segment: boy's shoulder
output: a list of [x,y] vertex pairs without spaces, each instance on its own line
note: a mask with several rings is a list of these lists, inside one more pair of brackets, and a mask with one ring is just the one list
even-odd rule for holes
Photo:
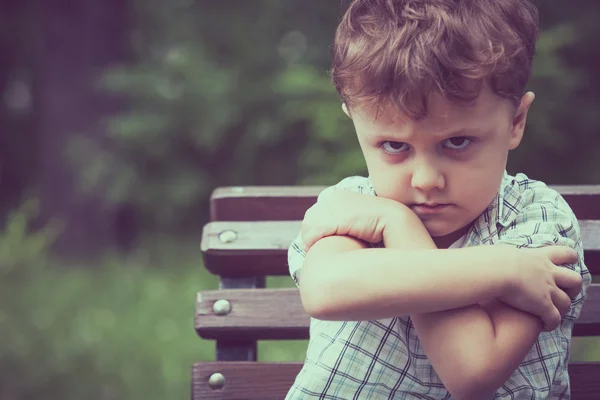
[[542,181],[529,178],[525,173],[518,173],[514,176],[510,175],[505,171],[500,190],[500,193],[506,201],[522,201],[529,204],[537,202],[546,202],[550,201],[560,206],[569,206],[561,195],[554,189],[550,188],[547,184]]
[[560,193],[549,187],[544,182],[530,178],[521,172],[513,176],[505,172],[497,195],[489,206],[474,223],[470,242],[474,244],[496,244],[501,243],[512,244],[518,247],[538,247],[551,244],[561,244],[573,247],[580,245],[581,237],[578,221],[572,210]]
[[498,195],[488,210],[496,208],[496,222],[505,227],[510,226],[511,224],[527,222],[530,217],[537,216],[540,220],[548,222],[556,219],[569,220],[576,222],[577,220],[572,210],[562,195],[542,181],[529,178],[525,173],[518,173],[513,176],[505,172]]
[[346,190],[370,195],[375,196],[375,192],[373,187],[368,177],[360,176],[350,176],[343,179],[337,183],[324,189],[320,195],[328,191],[333,190]]

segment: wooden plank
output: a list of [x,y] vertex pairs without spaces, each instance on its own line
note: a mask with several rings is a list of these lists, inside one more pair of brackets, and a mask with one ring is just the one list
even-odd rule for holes
[[[212,291],[201,292],[197,294],[195,324],[198,334],[204,339],[229,338],[234,338],[242,336],[247,339],[265,340],[270,339],[307,339],[310,319],[302,305],[298,289],[270,289],[242,290]],[[231,310],[228,315],[222,316],[215,314],[213,310],[213,304],[219,300],[227,300],[231,305]]]
[[[205,267],[212,273],[217,275],[235,277],[243,277],[263,275],[288,275],[287,250],[290,244],[300,232],[301,221],[268,221],[266,222],[212,222],[204,226],[201,248],[203,253]],[[593,221],[581,220],[580,224],[585,250],[585,261],[588,268],[593,274],[600,274],[600,221]]]
[[563,196],[574,212],[579,220],[592,219],[600,219],[600,185],[576,185],[572,186],[568,185],[550,185],[550,187],[558,191]]
[[600,336],[600,283],[592,283],[588,289],[588,296],[585,302],[580,315],[573,330],[573,336]]
[[[327,186],[244,186],[242,187],[223,187],[215,189],[211,196],[211,221],[265,221],[302,220],[305,212],[315,202],[318,195]],[[600,219],[600,185],[550,185],[550,187],[558,191],[570,205],[579,219]]]
[[[247,290],[212,291],[200,292],[197,297],[195,325],[197,333],[204,339],[230,339],[238,337],[242,337],[247,340],[287,339],[308,339],[310,318],[303,309],[298,289],[277,289]],[[600,284],[592,284],[588,291],[588,296],[573,333],[574,336],[600,336]],[[218,300],[227,300],[231,306],[231,311],[226,315],[218,315],[213,312],[213,304]]]
[[[224,276],[284,275],[288,274],[287,261],[287,250],[290,244],[299,233],[301,225],[301,221],[271,221],[267,222],[212,222],[204,226],[201,247],[204,260],[204,266],[213,274]],[[227,242],[229,232],[233,232],[235,239]]]
[[[215,357],[217,361],[257,361],[257,344],[256,340],[251,339],[244,337],[237,337],[235,338],[219,338],[216,342]],[[261,289],[266,287],[266,280],[264,276],[260,277],[242,278],[228,278],[222,277],[220,280],[219,288],[223,290],[238,289]]]
[[267,221],[302,220],[307,209],[314,204],[319,193],[324,190],[326,186],[246,186],[242,187],[224,187],[215,189],[211,195],[210,206],[210,213],[211,221]]
[[[251,362],[206,362],[193,365],[192,380],[192,400],[283,400],[302,366],[300,363],[273,363]],[[217,372],[224,376],[225,384],[221,389],[213,389],[209,384],[210,377]]]
[[[194,364],[192,374],[192,400],[283,400],[293,383],[302,366],[301,363],[234,362],[233,362],[204,362]],[[573,400],[596,400],[600,398],[600,362],[574,362],[569,365],[569,372],[571,384],[571,395]],[[222,374],[224,378],[224,387],[214,389],[209,386],[209,378],[217,373]]]

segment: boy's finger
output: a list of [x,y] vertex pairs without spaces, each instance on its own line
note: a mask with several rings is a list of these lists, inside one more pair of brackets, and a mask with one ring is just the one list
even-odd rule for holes
[[544,331],[548,332],[552,331],[557,328],[560,323],[561,319],[561,316],[559,310],[552,306],[552,310],[550,312],[543,316],[542,320],[544,323]]
[[573,249],[569,247],[565,246],[550,246],[546,248],[549,253],[549,257],[552,263],[556,265],[570,264],[574,264],[578,262],[578,256],[577,252]]
[[563,267],[557,267],[554,276],[556,286],[557,286],[567,293],[572,299],[576,297],[580,292],[582,288],[582,278],[580,274]]
[[301,237],[302,241],[305,245],[304,251],[306,252],[318,241],[325,237],[333,235],[336,233],[336,229],[332,227],[333,228],[317,227],[309,227],[302,230]]
[[552,300],[554,305],[559,311],[561,316],[566,315],[570,309],[572,301],[569,295],[565,292],[561,290],[557,290],[552,293]]
[[316,238],[315,231],[312,229],[307,229],[302,231],[301,235],[301,239],[304,245],[304,251],[307,252],[318,239]]

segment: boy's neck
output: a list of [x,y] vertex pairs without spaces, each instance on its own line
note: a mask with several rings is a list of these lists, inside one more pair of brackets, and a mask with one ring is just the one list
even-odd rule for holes
[[454,243],[467,233],[473,224],[473,221],[464,227],[456,231],[444,236],[434,237],[432,238],[435,244],[438,249],[446,249],[450,247]]

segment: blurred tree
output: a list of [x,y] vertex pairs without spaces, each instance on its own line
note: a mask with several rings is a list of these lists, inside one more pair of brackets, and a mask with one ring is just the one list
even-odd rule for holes
[[[329,65],[329,48],[341,10],[338,2],[275,0],[214,2],[206,0],[179,0],[174,2],[134,1],[137,18],[130,38],[137,55],[136,62],[110,70],[104,82],[108,90],[127,95],[131,108],[109,123],[110,150],[102,150],[96,142],[87,140],[76,143],[83,180],[88,190],[104,194],[106,200],[115,203],[130,202],[142,211],[146,225],[198,229],[206,215],[208,194],[216,185],[260,184],[331,183],[347,174],[366,173],[350,123],[341,112],[339,101],[326,72]],[[600,13],[594,3],[587,0],[586,7],[572,7],[556,1],[540,3],[543,27],[531,87],[538,95],[531,114],[527,137],[510,162],[510,171],[521,170],[536,178],[550,181],[579,183],[600,181],[600,174],[581,176],[580,170],[600,171],[600,164],[595,156],[600,140],[592,134],[598,123],[594,109],[598,106],[597,85],[590,85],[598,61],[589,57],[598,28],[593,21]]]
[[[216,185],[257,184],[294,184],[301,177],[319,175],[322,183],[333,176],[361,170],[351,129],[351,125],[342,116],[339,103],[326,72],[329,63],[328,44],[332,39],[340,9],[319,1],[230,1],[226,3],[181,1],[171,2],[136,2],[137,27],[131,34],[132,46],[137,50],[138,62],[111,69],[104,82],[109,90],[127,94],[132,108],[110,122],[110,136],[118,152],[100,152],[94,141],[82,140],[75,144],[86,187],[105,194],[109,202],[132,202],[144,212],[148,224],[198,230],[207,214],[207,197]],[[339,136],[339,132],[346,132],[346,140]]]
[[32,2],[28,0],[5,0],[0,3],[0,195],[0,215],[5,214],[1,211],[16,207],[25,188],[34,182],[38,164],[34,145],[36,138],[32,116],[32,98],[31,91],[34,62],[32,40],[33,35],[32,22]]
[[119,102],[107,95],[94,92],[94,81],[104,68],[113,63],[122,61],[126,55],[125,34],[127,27],[127,4],[119,0],[96,1],[86,0],[69,3],[41,2],[39,10],[40,25],[39,60],[36,73],[35,97],[37,101],[36,120],[40,136],[39,151],[41,172],[39,178],[43,215],[47,218],[58,217],[64,221],[65,230],[58,243],[58,249],[70,254],[92,255],[104,250],[113,243],[112,223],[99,193],[87,196],[81,196],[76,180],[78,171],[66,162],[66,147],[69,140],[81,137],[92,138],[100,149],[111,145],[106,142],[102,119],[118,110]]
[[[0,59],[0,84],[4,100],[0,109],[0,188],[3,193],[17,193],[36,184],[41,185],[45,215],[62,215],[71,222],[63,242],[81,249],[114,241],[127,245],[137,233],[138,214],[142,215],[143,229],[198,230],[207,215],[207,198],[216,185],[261,184],[331,183],[347,174],[366,173],[350,121],[341,113],[339,101],[327,75],[330,45],[339,16],[346,2],[279,0],[230,0],[226,2],[203,0],[79,2],[73,8],[55,7],[53,3],[8,0],[1,3],[0,46],[5,51]],[[519,170],[552,183],[587,183],[600,181],[598,124],[598,79],[595,72],[600,62],[595,40],[600,30],[595,22],[600,14],[600,6],[593,0],[582,0],[576,8],[557,0],[539,2],[543,28],[530,87],[537,93],[524,142],[511,158],[509,171]],[[119,100],[96,92],[99,88],[126,100],[127,108],[119,109]],[[74,187],[73,177],[78,177],[78,189]],[[67,152],[69,164],[61,162]],[[42,4],[36,14],[33,4]]]
[[534,177],[552,183],[600,183],[600,159],[596,156],[600,150],[600,115],[596,112],[600,106],[600,80],[597,73],[600,62],[600,50],[596,43],[600,30],[597,20],[600,15],[600,3],[593,0],[584,0],[574,7],[562,2],[552,1],[539,2],[542,31],[538,45],[530,87],[537,95],[531,110],[528,122],[528,132],[522,145],[511,158],[510,165],[513,171],[522,170]]

